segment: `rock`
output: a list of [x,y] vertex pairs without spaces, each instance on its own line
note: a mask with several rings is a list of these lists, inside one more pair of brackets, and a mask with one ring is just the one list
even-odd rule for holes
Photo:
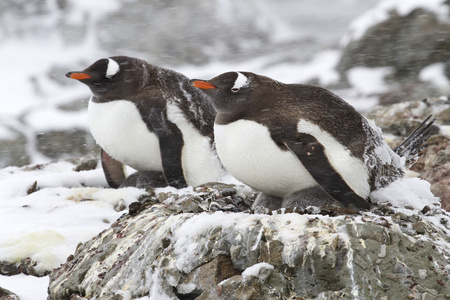
[[74,171],[78,172],[83,171],[93,170],[96,169],[97,166],[99,161],[97,158],[81,158],[80,160],[74,168]]
[[[383,11],[381,4],[373,17],[379,19],[380,16],[387,14],[386,18],[366,30],[361,37],[352,38],[345,46],[338,67],[339,72],[346,78],[347,71],[354,67],[359,66],[372,68],[389,67],[393,70],[392,77],[385,79],[391,83],[389,91],[381,93],[380,100],[382,104],[389,104],[404,101],[405,95],[414,98],[422,98],[430,95],[448,92],[448,87],[435,87],[418,79],[419,72],[426,67],[435,63],[442,63],[444,67],[444,73],[450,80],[450,40],[447,35],[450,30],[450,23],[437,16],[431,11],[420,8],[415,9],[406,15],[395,11]],[[450,7],[449,3],[442,3],[442,10],[446,11],[444,6]]]
[[22,134],[18,132],[14,131],[9,128],[6,129],[12,133],[12,134],[6,137],[0,139],[0,151],[1,155],[0,160],[0,166],[20,166],[30,164],[30,159],[29,155],[27,151],[27,141],[26,137]]
[[[309,215],[304,213],[286,213],[282,211],[254,214],[249,209],[233,213],[229,206],[233,199],[254,199],[254,195],[242,187],[214,184],[199,187],[190,195],[169,194],[160,202],[160,195],[150,196],[129,214],[123,216],[108,229],[78,247],[74,256],[50,274],[49,299],[63,300],[72,297],[104,299],[135,299],[149,295],[171,299],[287,299],[312,299],[371,298],[376,295],[390,299],[405,299],[410,296],[418,297],[428,291],[436,290],[436,298],[450,293],[450,286],[437,282],[448,282],[448,256],[450,252],[450,230],[444,226],[426,220],[440,218],[449,223],[450,217],[443,211],[432,207],[424,214],[413,215],[377,208],[362,215]],[[237,191],[232,196],[227,196],[229,187]],[[183,205],[186,201],[196,203],[195,207]],[[418,224],[422,222],[427,230],[421,230]],[[420,292],[414,287],[418,285],[424,289]],[[414,225],[420,230],[411,230]]]
[[26,258],[16,262],[0,261],[0,274],[3,275],[10,276],[20,274],[24,274],[39,277],[46,276],[51,272],[48,270],[43,270],[36,268],[37,262],[29,258]]
[[195,294],[201,297],[197,299],[212,299],[212,295],[209,294],[211,287],[216,286],[222,281],[237,274],[229,257],[222,255],[220,255],[208,263],[204,264],[182,278],[181,282],[177,285],[177,294],[181,295],[185,298],[187,294],[191,295]]
[[37,134],[36,138],[37,142],[36,146],[38,151],[50,158],[77,157],[81,157],[95,153],[99,153],[99,149],[90,133],[80,129],[72,129],[74,130],[61,131],[63,130],[51,131]]
[[0,300],[19,300],[19,297],[17,295],[10,291],[1,287],[0,288]]
[[[450,54],[448,51],[450,44],[447,33],[450,29],[450,24],[440,21],[433,12],[422,9],[416,9],[407,15],[401,16],[392,11],[388,19],[369,28],[361,38],[350,42],[344,50],[344,53],[339,64],[339,68],[345,70],[355,65],[362,65],[370,67],[392,66],[395,68],[396,76],[408,76],[415,75],[424,67],[437,62],[446,62],[450,61]],[[447,63],[447,77],[450,75]],[[429,38],[433,35],[433,39]]]

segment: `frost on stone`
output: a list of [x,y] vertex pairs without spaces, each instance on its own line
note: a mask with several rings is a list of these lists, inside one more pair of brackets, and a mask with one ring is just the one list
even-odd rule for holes
[[[182,196],[171,192],[172,201],[168,204],[160,194],[152,197],[161,199],[164,203],[151,202],[134,215],[125,215],[108,229],[78,248],[74,256],[50,275],[50,299],[68,299],[70,293],[89,298],[107,299],[119,295],[126,295],[127,299],[176,299],[192,297],[199,299],[229,299],[233,297],[241,298],[270,299],[292,296],[321,299],[339,296],[343,298],[372,298],[376,295],[384,295],[391,299],[402,299],[411,294],[422,294],[415,287],[433,288],[439,293],[450,293],[448,286],[435,285],[436,280],[446,280],[449,270],[445,268],[450,257],[449,234],[450,215],[434,207],[427,210],[418,210],[425,202],[409,208],[396,209],[392,206],[381,204],[372,210],[361,215],[329,215],[297,213],[288,213],[284,210],[255,214],[249,209],[239,212],[208,210],[219,206],[183,206],[179,202],[191,202],[203,197],[207,202],[214,198],[219,204],[221,197],[248,197],[237,190],[232,196],[213,188],[201,188]],[[423,272],[431,267],[436,276],[426,276]],[[193,208],[202,212],[188,212]]]

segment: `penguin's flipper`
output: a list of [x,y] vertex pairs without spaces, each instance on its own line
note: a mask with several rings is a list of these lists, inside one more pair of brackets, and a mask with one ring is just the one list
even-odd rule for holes
[[182,134],[179,128],[174,124],[167,120],[163,111],[157,109],[153,109],[150,115],[149,122],[153,131],[158,136],[162,163],[163,173],[168,185],[178,188],[182,188],[187,186],[183,173],[182,162],[182,150],[184,143]]
[[314,136],[303,133],[298,133],[298,141],[285,141],[284,144],[297,157],[312,176],[316,180],[323,190],[336,200],[346,206],[352,205],[360,209],[366,209],[370,208],[369,202],[355,193],[347,184],[329,162],[323,147]]
[[113,158],[105,151],[102,148],[100,154],[101,158],[101,162],[105,177],[108,184],[111,188],[119,188],[120,186],[125,180],[124,164],[118,161]]

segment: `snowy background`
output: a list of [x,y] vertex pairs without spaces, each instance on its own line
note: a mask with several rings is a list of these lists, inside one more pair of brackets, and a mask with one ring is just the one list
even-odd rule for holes
[[[369,69],[362,67],[353,68],[348,74],[349,86],[339,86],[340,76],[335,69],[344,45],[364,32],[369,26],[386,18],[388,9],[396,8],[399,14],[408,14],[414,7],[423,6],[436,11],[443,18],[448,17],[448,11],[442,11],[441,0],[401,0],[397,1],[355,0],[286,0],[282,1],[258,0],[245,1],[229,0],[211,1],[191,0],[187,1],[89,0],[49,0],[31,1],[3,0],[0,4],[0,80],[3,94],[0,100],[0,140],[14,140],[18,135],[26,137],[23,141],[31,163],[47,163],[52,159],[36,150],[37,138],[50,130],[87,130],[86,109],[89,92],[85,86],[64,77],[65,72],[83,69],[100,58],[117,55],[128,55],[146,59],[151,63],[176,70],[192,78],[208,78],[229,70],[245,70],[267,75],[283,82],[313,83],[330,88],[362,112],[378,105],[379,99],[374,94],[387,88],[383,78],[392,71],[388,68]],[[78,244],[94,236],[124,213],[116,208],[134,201],[144,192],[137,189],[111,190],[102,188],[106,186],[101,169],[73,173],[73,165],[67,162],[60,162],[35,170],[27,170],[15,166],[1,165],[0,176],[0,259],[18,259],[31,256],[41,262],[44,267],[60,265]],[[0,276],[0,286],[14,291],[24,300],[46,299],[48,277],[38,278],[22,275],[12,277]],[[443,66],[438,64],[422,70],[420,79],[436,85],[450,85],[443,73]],[[37,181],[38,191],[27,196],[27,190]]]

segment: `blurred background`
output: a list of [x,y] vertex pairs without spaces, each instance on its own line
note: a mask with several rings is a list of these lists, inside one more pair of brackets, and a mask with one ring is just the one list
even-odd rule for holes
[[90,93],[87,87],[64,76],[67,71],[81,70],[100,58],[117,55],[126,55],[147,59],[150,63],[178,71],[191,78],[209,78],[226,71],[243,70],[263,74],[287,83],[304,83],[318,85],[332,90],[362,112],[366,112],[376,106],[450,94],[450,0],[249,0],[245,1],[231,0],[206,1],[202,0],[33,0],[1,0],[0,5],[0,167],[41,163],[60,158],[98,155],[98,150],[87,126],[86,108]]

